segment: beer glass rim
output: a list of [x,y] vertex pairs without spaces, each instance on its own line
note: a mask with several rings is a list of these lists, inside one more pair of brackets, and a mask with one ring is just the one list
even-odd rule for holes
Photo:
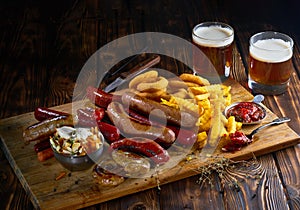
[[[249,42],[250,46],[254,47],[258,49],[272,52],[281,51],[290,50],[293,48],[294,42],[292,38],[286,34],[274,31],[264,31],[262,32],[258,32],[251,36]],[[289,47],[288,47],[285,49],[271,49],[260,47],[254,44],[259,40],[267,40],[269,39],[280,39],[286,42],[289,42]],[[258,37],[262,37],[256,40],[254,39]]]
[[[234,29],[228,24],[223,22],[213,21],[210,21],[206,22],[202,22],[194,26],[192,33],[195,36],[204,40],[219,41],[223,41],[231,39],[234,35]],[[223,28],[228,28],[231,32],[227,37],[220,39],[207,38],[207,37],[200,36],[196,33],[196,29],[200,28],[198,27],[204,27],[202,26],[206,27],[213,26],[221,26]],[[232,41],[233,43],[233,40]]]

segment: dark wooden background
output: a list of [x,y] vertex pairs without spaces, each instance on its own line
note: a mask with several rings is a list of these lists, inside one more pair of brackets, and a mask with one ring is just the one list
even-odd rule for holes
[[[44,106],[49,107],[71,102],[74,85],[77,77],[82,67],[89,57],[98,49],[104,45],[120,37],[134,33],[151,31],[168,33],[181,37],[190,41],[192,28],[195,24],[205,21],[221,21],[232,25],[235,30],[235,39],[236,47],[234,69],[231,76],[246,87],[248,62],[248,41],[251,35],[257,32],[267,30],[276,30],[290,35],[295,40],[294,53],[294,70],[289,91],[281,96],[267,96],[264,103],[278,116],[289,116],[292,120],[288,125],[299,134],[300,130],[299,96],[300,58],[299,50],[300,36],[299,8],[300,4],[298,0],[273,1],[269,0],[265,1],[259,0],[246,1],[230,0],[188,0],[184,1],[176,0],[147,0],[143,1],[133,0],[94,0],[78,1],[72,0],[56,1],[1,1],[0,16],[0,119],[33,111],[36,106]],[[237,164],[236,169],[227,171],[225,180],[238,179],[239,186],[236,190],[225,184],[213,173],[212,178],[215,188],[211,188],[208,183],[196,184],[197,177],[193,177],[163,186],[161,191],[156,188],[91,207],[86,209],[244,209],[300,209],[300,146],[293,147],[260,157],[252,168],[246,168],[242,165]],[[2,151],[0,149],[0,209],[33,209],[32,204],[15,175]],[[174,61],[162,61],[171,66],[176,66]]]

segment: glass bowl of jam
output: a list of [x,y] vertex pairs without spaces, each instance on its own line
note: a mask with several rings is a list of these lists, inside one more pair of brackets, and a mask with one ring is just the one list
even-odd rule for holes
[[225,115],[227,118],[231,116],[234,116],[236,121],[241,122],[246,125],[249,124],[256,124],[260,123],[265,119],[267,114],[266,110],[263,106],[258,103],[251,101],[253,102],[237,102],[232,104],[225,109]]

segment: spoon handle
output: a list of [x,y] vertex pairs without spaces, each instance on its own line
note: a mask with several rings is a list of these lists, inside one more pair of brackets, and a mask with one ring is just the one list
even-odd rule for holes
[[252,137],[254,135],[259,131],[262,129],[263,129],[269,126],[281,124],[287,122],[291,121],[290,120],[290,118],[284,117],[280,118],[278,118],[272,121],[271,122],[261,126],[252,131],[248,136]]
[[256,95],[253,99],[252,102],[260,104],[258,103],[260,103],[264,100],[264,96],[260,94]]

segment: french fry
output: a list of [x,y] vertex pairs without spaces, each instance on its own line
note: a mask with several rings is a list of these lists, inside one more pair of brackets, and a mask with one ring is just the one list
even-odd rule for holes
[[221,107],[221,103],[223,103],[219,100],[218,100],[213,104],[212,108],[213,112],[211,120],[211,125],[212,125],[209,132],[209,142],[208,140],[209,145],[213,147],[217,145],[221,135],[222,128],[224,128],[224,125],[221,120],[221,114],[222,116]]
[[191,92],[195,95],[199,95],[208,93],[207,88],[206,90],[206,86],[203,86],[199,87],[191,87],[189,88]]
[[211,111],[207,110],[205,110],[203,115],[200,116],[196,124],[199,128],[199,131],[208,131],[210,129],[211,123],[210,124],[211,116]]
[[223,94],[225,97],[231,95],[230,93],[231,87],[231,86],[222,85],[223,93]]
[[225,117],[226,116],[222,114],[221,116],[221,120],[224,125],[227,125],[228,123],[228,119]]
[[210,97],[210,93],[203,93],[205,94],[195,95],[195,99],[198,101],[201,101],[209,98]]
[[198,101],[198,104],[202,104],[200,105],[206,110],[210,110],[211,108],[211,104],[208,98],[200,101]]
[[236,122],[236,130],[241,130],[243,124],[241,123],[243,122]]
[[228,134],[233,133],[237,131],[237,125],[235,119],[235,117],[234,116],[230,116],[228,119],[227,128],[227,132],[230,133]]
[[230,94],[226,96],[225,99],[225,106],[229,106],[231,103],[231,94]]
[[224,98],[230,95],[231,86],[227,86],[218,84],[214,84],[212,85],[197,87],[191,87],[189,88],[193,94],[198,95],[209,93],[216,93],[218,91],[222,90]]
[[202,105],[198,102],[198,110],[199,116],[200,116],[204,114],[205,110]]
[[222,125],[224,125],[221,129],[220,133],[220,137],[223,138],[224,136],[227,137],[228,135],[228,133],[224,124]]
[[183,98],[174,97],[176,101],[177,104],[179,105],[180,109],[187,110],[189,110],[193,112],[198,113],[199,110],[198,105],[198,104],[188,101],[190,100],[181,99]]
[[203,141],[207,139],[207,133],[205,132],[201,132],[197,134],[197,141]]
[[173,107],[177,109],[179,109],[179,105],[178,104],[173,102],[174,101],[169,100],[169,101],[162,98],[161,99],[161,104],[167,105],[168,106]]
[[203,148],[207,143],[207,134],[204,130],[203,132],[201,132],[197,134],[197,142],[196,140],[197,148],[199,149]]
[[169,101],[165,100],[163,100],[163,98],[161,103],[166,105],[178,108],[182,110],[188,110],[197,113],[199,112],[198,104],[192,102],[188,100],[182,98],[171,96],[170,100]]
[[227,119],[223,112],[225,107],[231,104],[231,86],[227,86],[222,84],[211,84],[206,79],[196,75],[185,73],[180,75],[179,78],[176,77],[169,79],[158,75],[158,72],[153,70],[140,75],[133,79],[129,84],[129,88],[138,94],[144,97],[151,98],[153,96],[162,104],[179,109],[195,112],[199,116],[196,125],[198,129],[197,141],[195,145],[199,150],[207,144],[213,147],[217,146],[218,143],[221,138],[229,138],[229,134],[241,129],[243,124],[235,121],[234,116]]

